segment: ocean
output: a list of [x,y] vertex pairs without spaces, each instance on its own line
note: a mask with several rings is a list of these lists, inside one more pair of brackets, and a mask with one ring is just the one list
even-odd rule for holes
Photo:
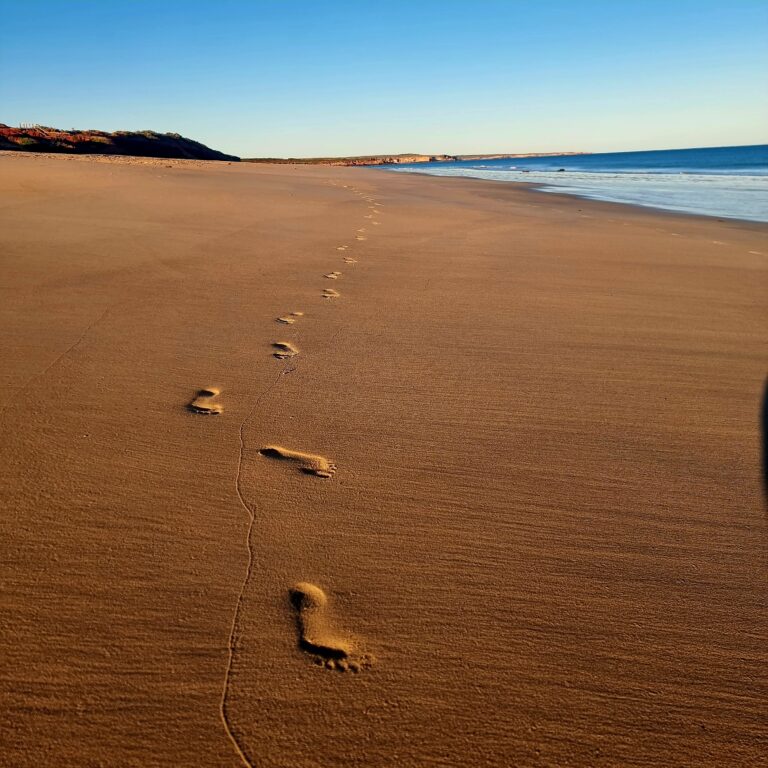
[[598,200],[625,203],[709,216],[768,222],[768,145],[743,146],[520,158],[490,159],[390,165],[382,167],[397,172],[415,172],[435,175],[468,177],[505,182],[524,182],[546,192],[570,194]]

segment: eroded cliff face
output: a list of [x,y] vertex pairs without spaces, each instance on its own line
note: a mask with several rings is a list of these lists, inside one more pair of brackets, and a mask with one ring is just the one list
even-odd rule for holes
[[363,166],[427,162],[442,159],[447,159],[446,156],[435,156],[416,154],[411,154],[407,155],[387,155],[366,157],[334,158],[328,160],[328,164],[347,166]]
[[174,133],[161,134],[151,131],[134,132],[120,131],[112,133],[95,130],[63,130],[42,126],[18,128],[0,124],[0,149],[33,152],[48,152],[74,154],[107,154],[151,157],[233,161],[240,159],[210,148],[201,143]]

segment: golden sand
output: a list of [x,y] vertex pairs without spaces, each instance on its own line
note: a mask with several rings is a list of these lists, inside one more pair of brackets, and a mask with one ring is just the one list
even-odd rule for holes
[[[0,257],[3,277],[0,525],[2,760],[8,766],[243,766],[417,768],[425,766],[758,766],[765,758],[767,541],[759,450],[759,420],[768,348],[768,226],[659,213],[535,193],[516,186],[341,168],[86,160],[0,155]],[[339,242],[358,264],[343,276],[343,298],[322,278],[340,262]],[[370,204],[380,225],[360,240]],[[292,354],[278,365],[264,351]],[[273,347],[276,318],[285,336]]]

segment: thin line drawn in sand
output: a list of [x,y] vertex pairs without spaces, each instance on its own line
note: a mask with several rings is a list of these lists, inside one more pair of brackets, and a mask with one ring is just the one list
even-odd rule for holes
[[245,450],[244,430],[254,415],[260,403],[278,384],[283,377],[296,369],[287,367],[278,373],[274,380],[257,397],[252,407],[241,423],[238,430],[239,449],[235,480],[235,490],[239,503],[245,511],[248,519],[246,534],[247,564],[240,590],[237,597],[227,644],[228,655],[222,688],[222,694],[219,705],[219,713],[226,734],[243,764],[248,768],[254,768],[255,764],[247,755],[243,747],[235,734],[229,711],[229,701],[231,677],[238,645],[240,630],[240,615],[242,611],[244,595],[253,573],[254,553],[251,538],[255,520],[255,511],[246,503],[242,490],[242,469]]
[[331,272],[323,275],[324,278],[336,280],[337,279],[342,275],[342,273],[338,271],[333,271]]
[[288,461],[297,464],[301,472],[326,479],[332,478],[336,471],[336,465],[321,455],[292,450],[279,446],[267,446],[259,450],[259,454],[266,457],[284,461]]
[[222,413],[223,409],[221,405],[213,402],[214,398],[218,397],[220,393],[220,389],[213,387],[208,387],[199,390],[195,398],[187,405],[187,409],[196,414],[209,415],[218,415]]
[[276,318],[276,322],[283,324],[294,324],[297,319],[304,316],[304,312],[297,311],[299,312],[292,312],[286,315]]
[[280,342],[273,342],[272,346],[275,350],[272,355],[279,359],[284,359],[293,357],[299,354],[299,350],[289,342],[278,341]]
[[[34,374],[28,378],[20,388],[16,392],[15,399],[18,399],[28,388],[34,382],[42,378],[71,353],[81,344],[92,329],[104,319],[111,308],[107,308],[81,332],[77,339],[62,352],[49,364],[39,373]],[[0,413],[4,412],[11,405],[9,403],[0,408]]]
[[325,288],[321,294],[323,298],[328,299],[334,299],[340,297],[341,294],[335,290],[331,288]]
[[350,671],[356,673],[371,665],[372,659],[370,655],[358,653],[353,642],[340,636],[330,628],[328,620],[328,597],[321,588],[309,582],[301,582],[294,585],[289,591],[290,602],[295,610],[300,648],[313,657],[315,663],[326,668],[341,671]]

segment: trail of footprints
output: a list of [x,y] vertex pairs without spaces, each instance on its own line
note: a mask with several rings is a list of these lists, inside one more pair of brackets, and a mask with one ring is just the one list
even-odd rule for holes
[[[324,668],[341,671],[359,672],[372,664],[372,656],[360,651],[353,638],[336,630],[330,617],[328,595],[318,586],[308,582],[298,582],[287,590],[288,601],[295,613],[299,649],[309,656],[318,665]],[[332,479],[336,471],[336,465],[324,456],[276,445],[267,445],[257,452],[265,459],[284,463],[295,468],[299,473],[326,480]],[[199,390],[187,406],[192,413],[202,415],[220,415],[224,410],[219,400],[221,392],[218,387],[207,387]],[[382,205],[371,196],[349,185],[342,185],[368,202],[368,212],[362,217],[376,227],[380,223],[376,218],[381,212]],[[272,343],[272,355],[280,361],[299,356],[299,348],[291,340],[279,340]],[[291,311],[274,319],[279,325],[292,326],[305,317],[304,311]],[[336,247],[346,265],[358,264],[358,259],[348,253],[350,245],[342,244]],[[243,755],[240,745],[234,735],[225,710],[227,705],[222,704],[222,717],[226,728],[238,752]],[[333,288],[323,288],[320,295],[324,300],[335,300],[342,295]],[[357,242],[367,241],[366,226],[357,228],[354,237]],[[231,662],[225,676],[223,702],[226,702],[230,682]],[[325,279],[337,280],[343,276],[339,270],[333,270],[322,275]],[[233,619],[233,628],[240,626],[240,600]],[[233,630],[230,647],[232,656],[237,652],[236,634]],[[242,588],[241,597],[247,587],[249,576],[246,575]]]

